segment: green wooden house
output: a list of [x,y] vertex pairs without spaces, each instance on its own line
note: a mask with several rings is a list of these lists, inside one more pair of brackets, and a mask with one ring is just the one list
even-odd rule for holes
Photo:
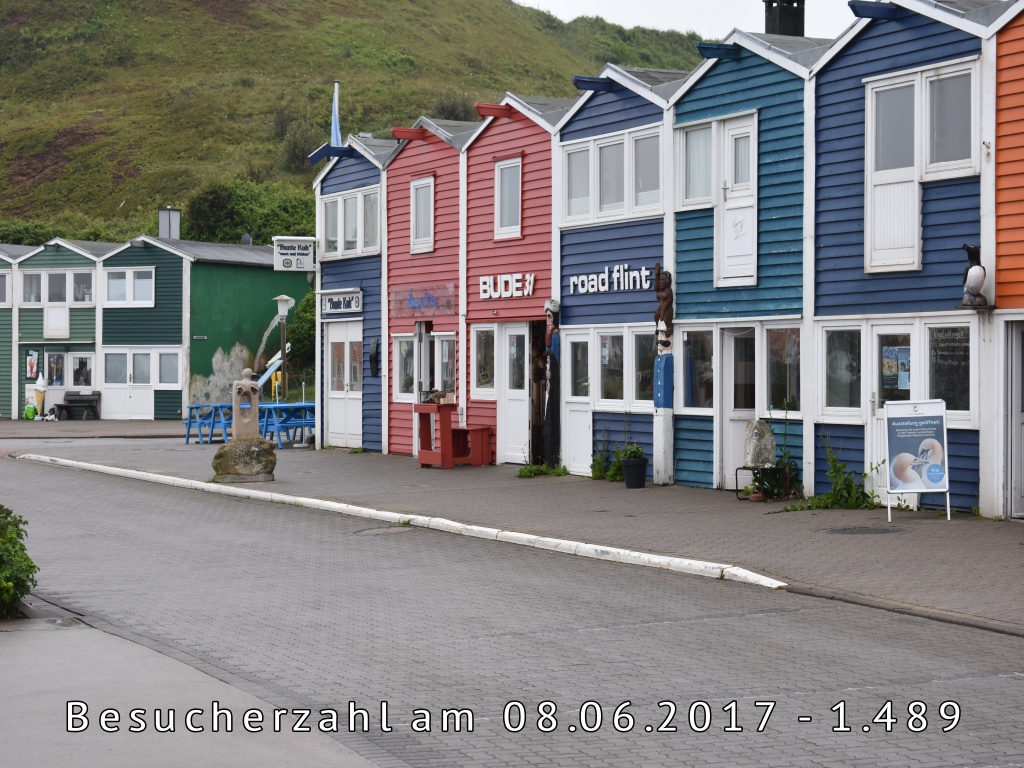
[[13,377],[16,366],[16,358],[17,346],[14,339],[14,273],[13,262],[33,251],[34,247],[0,244],[0,419],[10,418],[20,410],[20,399],[14,384]]
[[[246,367],[256,367],[254,358],[277,311],[276,296],[284,293],[299,301],[310,289],[310,278],[304,273],[274,272],[271,246],[200,243],[176,239],[141,236],[106,253],[98,267],[102,300],[98,308],[100,384],[103,419],[179,419],[188,403],[230,402],[231,385]],[[276,352],[277,333],[268,342],[269,354]]]

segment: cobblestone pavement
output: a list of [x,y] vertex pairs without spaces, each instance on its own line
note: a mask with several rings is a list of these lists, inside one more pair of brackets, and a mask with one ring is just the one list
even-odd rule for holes
[[[339,733],[338,740],[380,766],[751,766],[1005,766],[1021,763],[1024,741],[1018,714],[1024,707],[1024,639],[750,586],[544,552],[410,527],[390,526],[302,508],[252,502],[0,458],[2,502],[30,519],[28,549],[42,568],[38,593],[108,630],[171,654],[277,706],[339,709],[346,732],[349,701],[371,713],[369,733]],[[474,732],[442,732],[440,718],[443,708],[473,710]],[[413,732],[417,708],[433,714],[431,733]],[[915,734],[924,721],[908,719],[908,704],[925,702],[927,729]],[[478,485],[477,504],[485,509],[504,492]],[[889,734],[877,715],[889,700],[896,722]],[[537,714],[543,700],[557,703],[556,723]],[[365,476],[380,457],[350,457]],[[390,733],[381,731],[381,701],[388,701]],[[508,731],[518,725],[516,701],[522,702],[527,721],[520,732]],[[724,732],[733,700],[739,732]],[[833,733],[842,709],[851,732]],[[769,705],[755,702],[777,702],[761,733],[757,728]],[[557,492],[552,515],[574,497]],[[633,721],[613,713],[625,701]],[[712,724],[704,733],[703,705],[706,701]],[[604,718],[595,733],[583,732],[595,726],[599,704]],[[955,700],[961,719],[948,733],[954,708]],[[618,499],[610,492],[604,506],[613,510]],[[666,719],[676,732],[657,731]],[[581,486],[574,480],[551,488]],[[399,499],[424,494],[406,490]]]
[[[515,466],[456,469],[448,472],[420,469],[413,459],[375,454],[283,449],[279,454],[274,492],[344,501],[384,510],[442,516],[465,522],[598,544],[738,565],[792,584],[821,588],[827,593],[871,600],[877,598],[894,607],[916,606],[956,620],[974,618],[1017,633],[1024,633],[1024,591],[1015,587],[1024,575],[1024,526],[1018,521],[992,521],[959,514],[949,523],[943,514],[895,511],[893,525],[886,524],[886,510],[809,510],[768,515],[784,506],[737,501],[731,493],[679,487],[649,487],[640,491],[579,477],[518,479]],[[201,480],[212,477],[210,462],[218,445],[186,445],[180,440],[0,441],[0,451],[12,449]]]

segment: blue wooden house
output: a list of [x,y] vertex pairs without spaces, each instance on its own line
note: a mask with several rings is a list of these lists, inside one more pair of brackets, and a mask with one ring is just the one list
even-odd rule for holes
[[386,259],[385,203],[384,169],[398,147],[398,142],[362,134],[348,137],[344,147],[332,149],[333,158],[315,180],[319,264],[317,292],[318,303],[317,398],[317,446],[360,447],[375,451],[386,451],[386,411],[382,402],[382,375],[387,359],[386,313],[382,312],[382,289]]
[[[770,420],[778,446],[808,474],[811,458],[804,459],[805,377],[801,377],[801,347],[807,342],[802,331],[804,312],[804,176],[806,172],[805,107],[811,91],[810,68],[828,49],[830,41],[803,36],[802,6],[782,9],[791,15],[780,25],[770,9],[764,35],[734,31],[721,43],[698,45],[705,59],[673,98],[675,194],[674,206],[675,336],[678,387],[675,402],[675,480],[679,484],[736,489],[738,467],[742,467],[746,424],[751,419]],[[751,480],[749,474],[740,474],[740,488]]]
[[[813,306],[812,338],[805,338],[805,371],[813,371],[814,421],[815,491],[827,490],[825,444],[854,472],[879,465],[884,457],[884,406],[887,401],[939,399],[946,401],[948,436],[947,454],[954,508],[1003,510],[1002,450],[1005,391],[1001,376],[979,377],[979,368],[999,371],[1005,331],[994,313],[961,309],[966,244],[980,245],[990,279],[986,290],[991,304],[995,259],[995,104],[996,31],[1019,11],[1020,2],[969,0],[869,2],[850,2],[857,20],[814,67],[813,131],[815,171],[807,189],[814,201],[813,283],[806,292]],[[898,487],[897,468],[884,466],[868,475],[869,488]],[[944,506],[942,497],[923,495],[921,504]],[[917,504],[917,494],[902,499]]]
[[682,72],[622,67],[608,64],[597,77],[573,78],[583,95],[555,128],[552,193],[557,271],[551,276],[560,304],[561,403],[562,463],[574,474],[590,474],[592,459],[627,441],[638,442],[652,456],[654,362],[656,347],[653,313],[657,305],[654,286],[655,265],[669,263],[666,212],[670,210],[671,189],[665,159],[670,153],[669,99],[689,74]]

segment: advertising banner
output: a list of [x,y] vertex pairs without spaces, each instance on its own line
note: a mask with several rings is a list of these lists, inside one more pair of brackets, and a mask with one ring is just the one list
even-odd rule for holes
[[889,492],[898,494],[913,493],[944,493],[949,491],[949,478],[947,452],[945,401],[940,400],[919,401],[885,402],[886,461]]

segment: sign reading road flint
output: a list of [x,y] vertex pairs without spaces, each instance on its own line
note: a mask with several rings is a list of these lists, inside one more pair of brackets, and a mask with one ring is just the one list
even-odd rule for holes
[[393,317],[410,317],[452,315],[456,314],[457,294],[457,287],[453,284],[443,284],[417,288],[397,289],[389,292],[389,303]]
[[272,238],[274,251],[274,265],[275,271],[313,271],[315,262],[315,252],[316,238],[310,237],[292,237],[276,236]]

